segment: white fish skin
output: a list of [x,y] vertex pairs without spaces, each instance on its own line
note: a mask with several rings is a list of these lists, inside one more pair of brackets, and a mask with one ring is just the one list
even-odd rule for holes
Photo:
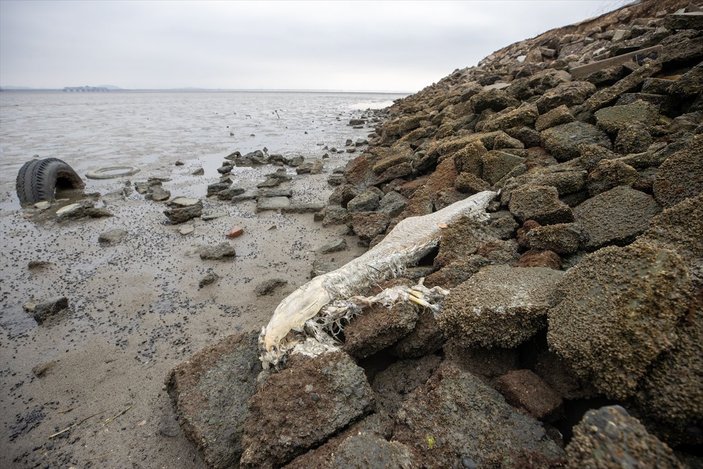
[[262,331],[261,340],[265,353],[277,350],[291,330],[302,331],[305,322],[317,315],[323,307],[334,300],[347,298],[362,293],[374,284],[395,276],[403,269],[416,263],[437,246],[440,238],[442,225],[448,224],[463,216],[485,219],[487,206],[499,193],[492,191],[483,191],[428,215],[407,218],[398,223],[390,233],[375,247],[336,270],[314,278],[294,291],[279,304],[268,324]]

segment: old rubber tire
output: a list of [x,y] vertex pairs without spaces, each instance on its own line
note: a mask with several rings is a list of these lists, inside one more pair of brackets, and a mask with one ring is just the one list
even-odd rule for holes
[[84,175],[90,179],[109,179],[134,175],[140,171],[139,169],[133,166],[113,166],[109,167],[104,167],[96,170],[90,171]]
[[56,158],[47,158],[45,159],[28,161],[19,170],[16,181],[17,194],[21,204],[26,205],[44,201],[53,201],[57,189],[79,189],[86,186],[79,175],[65,162]]

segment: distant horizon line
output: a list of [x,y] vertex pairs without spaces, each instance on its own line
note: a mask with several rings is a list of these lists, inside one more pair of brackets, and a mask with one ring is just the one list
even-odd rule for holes
[[88,85],[76,86],[68,86],[57,88],[40,88],[20,86],[4,86],[0,85],[0,91],[54,91],[63,92],[69,88],[75,89],[84,87],[97,88],[106,88],[106,91],[65,91],[69,93],[94,92],[164,92],[172,91],[191,92],[281,92],[310,93],[337,93],[360,94],[397,94],[407,95],[415,93],[416,91],[363,90],[320,89],[270,88],[212,88],[190,87],[162,88],[122,88],[109,85],[102,85],[92,86]]

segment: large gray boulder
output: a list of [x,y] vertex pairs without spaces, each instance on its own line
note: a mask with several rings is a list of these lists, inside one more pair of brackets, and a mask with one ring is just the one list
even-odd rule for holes
[[593,125],[578,121],[575,121],[546,129],[540,133],[544,148],[555,158],[559,161],[565,161],[580,157],[580,145],[596,144],[609,149],[613,146],[608,136],[604,132]]
[[589,195],[593,196],[621,185],[632,185],[639,177],[637,170],[631,166],[619,160],[611,160],[605,159],[598,162],[588,176],[587,185]]
[[688,197],[693,197],[703,192],[703,135],[697,134],[688,146],[668,157],[661,165],[653,184],[654,197],[663,207],[670,207]]
[[[665,210],[651,220],[648,230],[644,233],[643,237],[677,251],[687,263],[692,270],[700,275],[703,275],[703,232],[703,193],[697,196],[689,198]],[[703,276],[698,280],[703,284]]]
[[564,223],[558,224],[534,227],[527,232],[526,236],[530,249],[549,250],[561,255],[573,254],[578,250],[583,238],[583,234],[579,225],[575,223]]
[[237,467],[243,449],[241,441],[244,423],[248,415],[248,401],[256,389],[256,377],[262,369],[258,358],[258,331],[230,336],[213,346],[206,348],[172,370],[167,378],[167,389],[179,418],[180,424],[185,434],[200,450],[206,463],[212,468],[224,468]]
[[546,326],[546,313],[552,305],[552,293],[563,272],[547,268],[537,267],[524,268],[505,266],[486,266],[470,279],[451,290],[438,317],[438,324],[446,336],[453,339],[460,345],[466,347],[514,347],[527,340]]
[[572,106],[582,103],[596,91],[596,87],[592,83],[584,81],[569,81],[558,85],[542,94],[538,100],[537,98],[536,105],[541,115],[561,105]]
[[378,305],[368,308],[352,320],[344,329],[345,339],[344,350],[356,358],[364,358],[392,345],[412,331],[418,319],[417,309],[410,303],[401,303],[389,307]]
[[580,422],[573,428],[574,436],[567,446],[567,468],[621,468],[625,467],[640,468],[684,468],[667,445],[651,434],[647,430],[636,418],[630,416],[625,409],[619,406],[609,406],[588,411]]
[[541,224],[551,224],[572,222],[574,218],[571,208],[559,199],[558,189],[553,186],[525,185],[512,191],[508,207],[510,211],[519,221],[534,220]]
[[613,247],[604,248],[584,258],[579,264],[567,271],[558,286],[557,297],[558,304],[549,311],[548,343],[582,379],[589,381],[601,392],[612,398],[623,399],[633,394],[640,380],[661,353],[671,348],[677,339],[676,328],[679,320],[689,309],[691,283],[688,270],[681,257],[674,252],[645,241],[639,241],[625,248]]
[[444,362],[430,380],[411,394],[398,412],[393,440],[410,447],[419,461],[419,467],[496,467],[513,468],[524,467],[529,461],[543,467],[561,462],[564,452],[547,435],[541,424],[536,420],[519,412],[508,404],[500,394],[473,374],[463,371],[453,364]]
[[613,106],[602,108],[594,113],[598,126],[607,132],[615,134],[620,130],[631,125],[639,125],[647,128],[653,126],[657,122],[659,115],[657,106],[642,100],[638,100],[630,104]]
[[594,250],[609,244],[624,245],[633,241],[635,237],[643,232],[648,228],[650,220],[662,210],[653,198],[649,195],[626,186],[619,186],[599,194],[587,200],[574,209],[575,220],[582,228],[586,237],[585,246],[587,250]]
[[324,353],[314,358],[295,354],[289,359],[287,368],[269,376],[250,400],[250,411],[245,423],[242,443],[244,450],[241,460],[242,467],[278,467],[290,461],[296,456],[318,446],[336,433],[373,410],[375,404],[373,394],[362,368],[358,367],[345,352]]

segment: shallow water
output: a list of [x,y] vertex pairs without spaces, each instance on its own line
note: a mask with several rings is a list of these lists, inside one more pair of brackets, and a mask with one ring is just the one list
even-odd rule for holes
[[347,138],[365,137],[369,129],[353,129],[345,124],[362,109],[384,107],[403,95],[347,93],[243,92],[124,92],[90,93],[36,92],[2,92],[0,96],[0,189],[7,190],[13,188],[17,171],[24,162],[36,155],[42,158],[57,157],[67,162],[81,175],[98,167],[128,164],[144,168],[166,161],[195,160],[206,166],[211,166],[236,149],[243,153],[267,147],[271,153],[296,154],[314,157],[322,157],[324,144],[335,145]]

